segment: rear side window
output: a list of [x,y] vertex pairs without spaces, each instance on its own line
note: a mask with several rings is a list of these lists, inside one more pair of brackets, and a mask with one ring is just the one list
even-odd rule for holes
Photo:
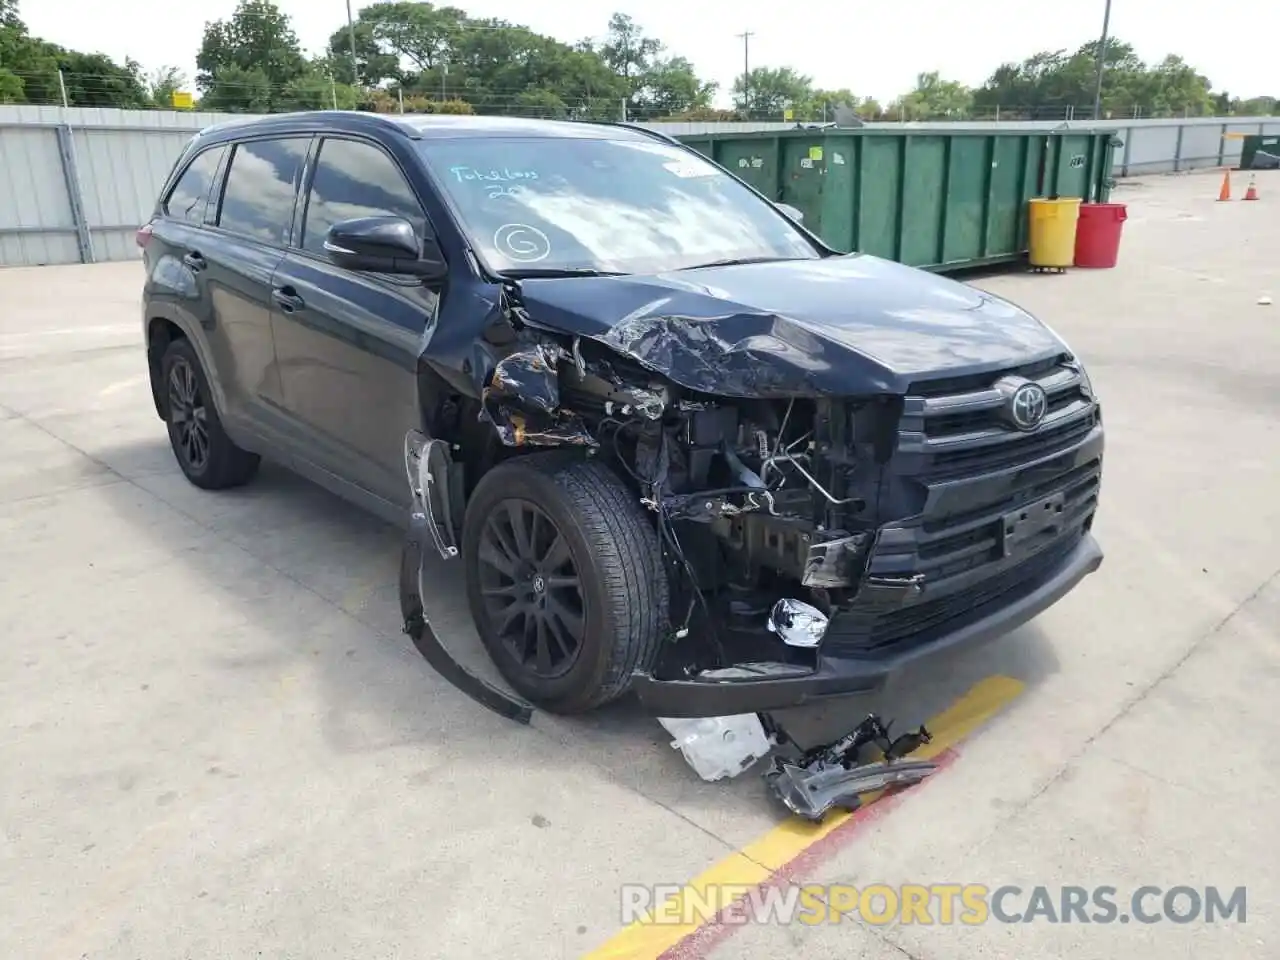
[[367,143],[338,139],[326,139],[322,143],[307,203],[302,246],[307,250],[322,254],[324,241],[330,227],[337,222],[358,217],[393,215],[409,220],[420,237],[425,233],[426,218],[408,182],[395,162],[379,148]]
[[163,206],[164,213],[174,218],[194,223],[201,223],[204,217],[207,199],[222,157],[226,150],[222,145],[199,153],[188,165],[171,191]]
[[227,230],[272,243],[285,243],[288,239],[293,213],[297,179],[309,144],[309,138],[258,140],[237,144],[234,149],[221,203],[218,225]]

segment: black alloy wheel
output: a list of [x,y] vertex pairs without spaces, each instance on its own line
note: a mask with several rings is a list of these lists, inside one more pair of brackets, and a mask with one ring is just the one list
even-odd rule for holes
[[549,680],[564,676],[574,665],[582,649],[585,625],[583,584],[565,537],[547,513],[528,499],[502,499],[488,516],[480,533],[477,555],[480,591],[485,613],[497,639],[510,651],[516,662],[539,679]]
[[175,449],[190,472],[198,474],[204,473],[209,464],[210,442],[206,402],[195,371],[184,358],[176,358],[170,365],[168,377],[168,401],[169,419],[175,430]]

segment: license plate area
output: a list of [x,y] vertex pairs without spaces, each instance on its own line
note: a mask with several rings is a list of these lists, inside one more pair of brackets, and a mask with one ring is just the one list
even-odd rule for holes
[[1059,492],[1048,497],[1029,503],[1018,509],[1005,514],[1002,519],[1003,551],[1005,558],[1030,552],[1054,538],[1061,532],[1066,503],[1065,492]]

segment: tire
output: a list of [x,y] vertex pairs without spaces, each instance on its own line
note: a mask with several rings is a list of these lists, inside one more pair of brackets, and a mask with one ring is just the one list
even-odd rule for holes
[[[469,603],[479,635],[500,673],[528,701],[554,714],[584,713],[626,693],[634,670],[651,667],[668,625],[668,586],[657,535],[637,499],[616,474],[601,463],[553,452],[510,459],[487,472],[476,486],[465,513],[462,549]],[[567,635],[576,641],[576,648],[568,653]],[[523,524],[524,537],[517,536],[517,520]]]
[[205,373],[191,344],[186,339],[176,339],[169,344],[161,359],[161,388],[170,443],[181,470],[193,485],[208,490],[224,489],[244,485],[254,476],[259,465],[259,456],[237,447],[225,433],[215,406]]

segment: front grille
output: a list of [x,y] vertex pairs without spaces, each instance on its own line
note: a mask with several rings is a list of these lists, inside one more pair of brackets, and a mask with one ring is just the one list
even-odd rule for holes
[[[832,620],[822,648],[830,655],[874,658],[904,647],[927,644],[1024,597],[1053,576],[1090,528],[1098,505],[1103,447],[1100,413],[1081,370],[1065,355],[1018,368],[914,384],[904,399],[883,502],[904,519],[882,525],[865,570],[879,587],[859,597]],[[1007,421],[1007,392],[997,389],[997,382],[1012,375],[1039,382],[1050,402],[1044,421],[1033,431],[1019,431]],[[908,578],[923,583],[919,601],[900,604],[883,598],[889,584]]]
[[[992,373],[913,384],[904,402],[899,427],[897,455],[901,473],[924,480],[954,480],[1015,466],[1069,449],[1087,436],[1097,423],[1097,410],[1080,369],[1064,355],[1034,364]],[[1042,424],[1034,431],[1021,431],[1007,422],[1006,397],[994,384],[1010,374],[1040,383],[1048,397],[1048,408]]]

